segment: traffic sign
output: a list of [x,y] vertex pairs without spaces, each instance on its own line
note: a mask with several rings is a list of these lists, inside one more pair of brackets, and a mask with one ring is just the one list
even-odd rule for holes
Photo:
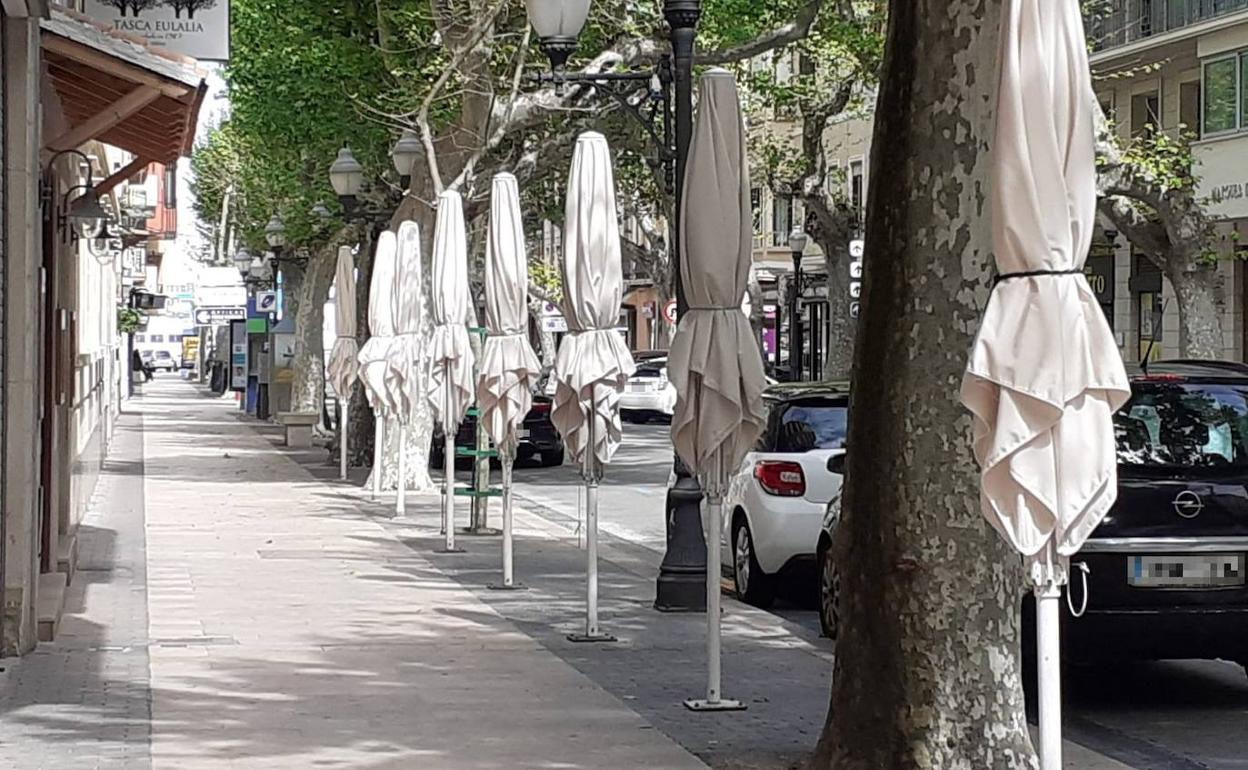
[[851,319],[857,319],[860,315],[860,311],[861,307],[860,302],[855,301],[851,302],[849,307]]
[[861,260],[865,252],[865,241],[860,239],[850,241],[849,249],[850,257],[856,260]]
[[256,292],[256,311],[260,313],[272,313],[277,311],[277,293],[273,291]]
[[859,239],[850,242],[849,249],[850,256],[848,293],[851,300],[850,307],[850,318],[855,319],[859,318],[860,308],[859,300],[861,297],[864,266],[863,260],[865,252],[865,242]]
[[198,308],[195,312],[195,324],[201,326],[224,325],[231,321],[246,319],[246,307],[209,307],[207,308]]
[[663,318],[670,324],[675,324],[677,321],[677,303],[675,299],[671,299],[663,306]]

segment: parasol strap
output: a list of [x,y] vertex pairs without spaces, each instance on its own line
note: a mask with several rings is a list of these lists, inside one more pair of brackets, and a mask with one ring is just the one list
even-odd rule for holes
[[995,277],[993,283],[994,288],[1003,282],[1012,280],[1016,280],[1035,277],[1079,275],[1083,275],[1083,270],[1079,269],[1072,269],[1068,270],[1039,270],[1000,274]]

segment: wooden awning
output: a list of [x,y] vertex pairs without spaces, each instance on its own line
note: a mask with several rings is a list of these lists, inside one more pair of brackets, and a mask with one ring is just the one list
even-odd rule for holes
[[208,86],[195,61],[155,49],[132,37],[121,35],[83,16],[52,7],[50,17],[42,21],[42,50],[46,74],[57,94],[65,122],[64,130],[47,141],[44,154],[77,147],[90,140],[98,140],[135,154],[137,162],[171,163],[191,151],[199,110]]

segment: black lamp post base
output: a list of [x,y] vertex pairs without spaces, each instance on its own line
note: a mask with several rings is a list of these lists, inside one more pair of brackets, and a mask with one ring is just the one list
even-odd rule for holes
[[706,592],[705,573],[665,573],[661,571],[657,581],[657,591],[654,607],[658,612],[674,612],[702,613],[706,612]]
[[664,612],[706,612],[707,547],[702,528],[701,506],[702,492],[698,481],[690,475],[685,467],[677,459],[676,466],[676,481],[668,491],[666,500],[667,546],[657,582],[655,609]]

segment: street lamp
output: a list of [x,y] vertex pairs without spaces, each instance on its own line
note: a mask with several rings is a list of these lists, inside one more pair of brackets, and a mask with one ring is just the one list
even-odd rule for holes
[[789,368],[790,380],[796,382],[801,381],[803,364],[802,347],[803,346],[800,301],[802,290],[802,262],[809,238],[801,227],[796,227],[789,235],[789,243],[792,253],[793,267],[792,284],[790,288],[790,337]]
[[412,173],[415,164],[423,152],[423,146],[417,134],[412,129],[404,129],[391,150],[391,159],[394,167],[400,178],[401,186],[405,192],[410,185]]
[[323,224],[332,218],[332,212],[327,208],[323,202],[319,201],[312,207],[309,213],[313,216],[316,221]]
[[265,239],[269,246],[273,249],[276,254],[286,245],[285,227],[278,214],[274,214],[268,223],[265,228]]
[[[565,83],[585,83],[615,99],[625,110],[640,121],[658,150],[658,163],[663,165],[668,189],[676,198],[672,258],[678,318],[688,309],[681,277],[680,234],[683,185],[693,127],[693,70],[696,33],[701,14],[701,0],[664,0],[663,13],[668,25],[672,53],[649,72],[566,73],[565,68],[588,17],[590,0],[526,0],[529,19],[538,35],[541,48],[551,62],[552,73],[539,79],[561,89]],[[657,583],[655,607],[662,611],[706,611],[706,546],[701,524],[701,487],[678,457],[674,457],[675,484],[666,493],[667,546]],[[648,112],[639,109],[618,86],[646,89],[651,98],[647,100]],[[655,126],[662,119],[662,130]]]
[[331,185],[347,213],[351,213],[358,204],[358,196],[362,189],[364,181],[364,170],[361,164],[357,161],[349,147],[344,146],[339,152],[336,159],[330,167],[329,174]]
[[571,55],[577,49],[579,36],[588,18],[591,0],[525,0],[530,21],[538,35],[541,49],[551,62],[552,69],[557,72],[562,71]]

